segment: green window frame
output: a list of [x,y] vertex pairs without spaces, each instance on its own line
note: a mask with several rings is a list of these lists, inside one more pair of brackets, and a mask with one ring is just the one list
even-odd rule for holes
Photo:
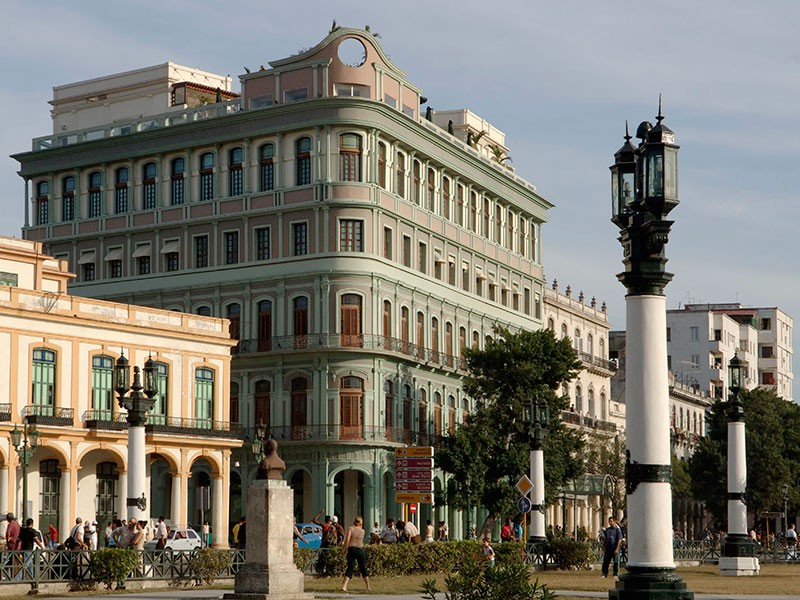
[[95,419],[110,421],[113,417],[114,396],[113,395],[113,374],[114,360],[108,356],[94,356],[92,359],[92,408]]
[[56,383],[55,379],[57,362],[55,352],[42,348],[37,348],[33,350],[32,371],[32,387],[31,404],[37,407],[37,414],[45,416],[53,416],[55,404]]
[[210,429],[212,427],[214,411],[214,371],[207,368],[197,368],[195,371],[195,415],[198,427]]

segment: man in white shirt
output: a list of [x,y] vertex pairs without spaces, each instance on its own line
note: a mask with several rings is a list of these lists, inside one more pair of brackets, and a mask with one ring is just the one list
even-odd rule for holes
[[168,532],[166,523],[164,521],[164,517],[159,515],[158,522],[156,533],[156,549],[164,549],[167,540]]
[[421,543],[421,539],[419,535],[419,531],[415,524],[409,519],[405,524],[404,528],[404,532],[407,539],[411,542],[417,544]]
[[785,538],[787,546],[787,550],[788,558],[792,559],[796,559],[796,550],[798,538],[798,535],[795,528],[795,524],[790,524],[785,534]]

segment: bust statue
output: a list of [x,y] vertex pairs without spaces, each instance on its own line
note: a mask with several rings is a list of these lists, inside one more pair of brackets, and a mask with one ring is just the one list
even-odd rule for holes
[[265,445],[266,452],[264,457],[259,466],[256,478],[258,480],[270,479],[271,480],[283,480],[283,472],[286,468],[285,462],[279,456],[277,450],[278,445],[276,439],[269,439]]

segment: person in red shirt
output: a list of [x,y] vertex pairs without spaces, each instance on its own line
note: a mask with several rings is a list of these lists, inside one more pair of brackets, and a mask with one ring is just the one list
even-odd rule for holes
[[5,516],[8,523],[6,534],[7,550],[16,550],[20,549],[19,536],[21,528],[13,513],[10,512]]
[[501,542],[510,542],[514,541],[514,538],[512,522],[510,518],[506,518],[505,522],[501,529]]
[[59,543],[59,538],[57,529],[55,527],[53,522],[50,522],[48,531],[49,545],[50,549],[55,549]]

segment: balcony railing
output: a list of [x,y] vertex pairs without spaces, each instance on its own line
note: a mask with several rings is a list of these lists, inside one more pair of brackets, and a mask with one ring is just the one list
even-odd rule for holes
[[0,421],[11,421],[11,403],[0,403]]
[[279,441],[313,442],[324,441],[355,441],[426,446],[437,446],[442,436],[399,428],[367,426],[361,425],[351,426],[336,424],[322,424],[320,425],[307,425],[272,427],[269,430],[269,434]]
[[329,349],[358,349],[384,351],[411,357],[421,362],[459,370],[466,368],[465,361],[451,354],[414,344],[402,339],[377,335],[315,334],[298,336],[281,336],[264,339],[254,339],[240,340],[232,352],[239,355],[268,352],[313,351]]
[[612,422],[591,417],[592,416],[582,415],[576,412],[565,410],[561,412],[561,418],[563,422],[579,426],[605,431],[613,432],[617,430],[616,424]]
[[61,426],[66,425],[72,425],[74,410],[73,408],[56,407],[48,405],[38,405],[34,404],[23,407],[21,412],[21,416],[26,419],[28,423],[33,424]]
[[165,417],[157,416],[154,422],[149,420],[145,427],[146,432],[213,437],[220,437],[240,439],[244,439],[244,430],[240,423],[225,422],[199,418]]
[[113,410],[108,410],[92,409],[84,412],[83,419],[86,428],[91,429],[116,430],[126,430],[128,427],[125,414],[114,414]]
[[590,366],[598,367],[608,371],[614,372],[618,369],[616,361],[611,360],[598,357],[586,352],[579,352],[579,357],[582,362]]

